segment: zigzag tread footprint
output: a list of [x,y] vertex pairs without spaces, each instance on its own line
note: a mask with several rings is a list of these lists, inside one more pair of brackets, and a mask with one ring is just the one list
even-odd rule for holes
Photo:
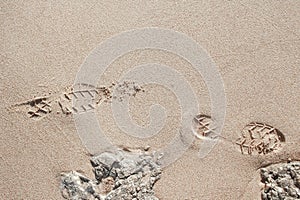
[[[77,84],[72,87],[66,88],[63,92],[59,92],[51,95],[52,96],[37,97],[27,101],[10,106],[15,111],[21,109],[21,111],[26,112],[31,119],[39,120],[51,113],[53,109],[60,109],[58,110],[53,110],[57,113],[61,113],[67,115],[74,114],[78,114],[88,112],[97,108],[97,106],[103,102],[110,102],[114,99],[120,101],[129,96],[135,96],[138,92],[143,91],[140,86],[139,86],[133,82],[126,81],[117,85],[114,83],[107,87],[106,86],[98,87],[88,84],[83,83]],[[116,89],[116,95],[112,96],[112,90]],[[52,106],[53,102],[57,103],[58,107]]]
[[[110,91],[108,88],[104,87],[97,87],[87,84],[78,84],[80,85],[75,85],[73,88],[67,89],[67,91],[62,94],[57,101],[63,113],[68,115],[69,114],[77,114],[87,112],[95,109],[96,107],[102,100],[110,98]],[[73,105],[72,99],[73,100],[75,100],[75,105]]]
[[241,133],[241,135],[236,142],[236,143],[239,147],[242,154],[257,155],[264,154],[262,155],[268,154],[273,152],[277,152],[281,149],[284,142],[285,142],[285,138],[283,134],[277,129],[270,125],[264,123],[256,122],[251,122],[244,127]]
[[12,109],[21,109],[27,112],[28,117],[35,120],[39,120],[43,118],[52,112],[52,106],[51,104],[52,102],[49,96],[45,96],[43,97],[37,97],[27,101],[13,105],[9,108]]

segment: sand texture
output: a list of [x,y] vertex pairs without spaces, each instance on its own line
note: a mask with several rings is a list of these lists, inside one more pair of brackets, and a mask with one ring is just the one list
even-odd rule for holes
[[[181,121],[181,108],[175,94],[164,86],[152,84],[137,87],[134,82],[118,83],[119,78],[134,66],[151,62],[164,64],[178,71],[189,83],[199,103],[199,114],[209,117],[202,122],[210,122],[211,108],[209,92],[203,78],[185,59],[169,52],[150,49],[136,50],[118,58],[110,65],[96,85],[81,85],[80,90],[89,91],[83,94],[95,97],[96,101],[79,108],[73,107],[71,101],[77,95],[82,95],[73,84],[79,68],[91,51],[102,42],[116,34],[129,30],[146,27],[159,27],[181,32],[192,38],[206,50],[218,68],[223,80],[226,98],[226,115],[223,130],[217,144],[205,158],[200,159],[198,155],[200,147],[207,136],[213,136],[210,131],[212,128],[202,124],[194,125],[199,132],[192,145],[178,160],[162,170],[160,178],[155,184],[153,189],[156,197],[162,200],[225,200],[256,200],[261,199],[262,190],[265,186],[261,180],[261,168],[267,168],[273,164],[300,160],[300,54],[300,1],[294,0],[266,1],[262,0],[248,1],[224,1],[220,0],[206,1],[78,1],[7,1],[0,2],[1,28],[0,63],[0,199],[64,199],[61,193],[61,173],[77,172],[87,177],[95,178],[90,161],[92,156],[78,136],[73,117],[77,113],[94,110],[103,132],[113,144],[134,149],[145,148],[150,152],[165,146],[178,131]],[[114,120],[111,108],[111,100],[119,101],[130,97],[130,113],[133,121],[141,126],[150,125],[149,110],[154,103],[159,104],[166,109],[166,119],[162,128],[157,135],[146,139],[135,138],[123,133]],[[119,94],[115,96],[109,92],[117,86]],[[253,135],[247,134],[253,129]]]

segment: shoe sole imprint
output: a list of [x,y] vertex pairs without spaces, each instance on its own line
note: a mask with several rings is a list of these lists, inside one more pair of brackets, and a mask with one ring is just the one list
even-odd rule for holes
[[[114,99],[115,100],[122,101],[124,98],[132,96],[135,97],[137,93],[144,90],[134,82],[126,81],[117,84],[113,83],[108,87],[98,87],[88,84],[82,83],[68,88],[62,93],[58,93],[48,96],[41,97],[37,97],[27,101],[21,103],[15,104],[9,107],[10,109],[21,108],[27,112],[29,118],[36,120],[40,120],[52,112],[52,106],[54,102],[59,106],[60,110],[56,110],[57,114],[61,112],[66,115],[84,113],[96,109],[98,105],[104,102],[110,102]],[[80,104],[74,106],[72,100],[74,99]],[[116,93],[115,95],[112,95],[112,91],[115,89]]]
[[244,154],[250,154],[248,155],[257,154],[255,155],[264,154],[268,154],[274,151],[277,151],[281,149],[284,142],[285,142],[285,138],[282,132],[270,125],[264,123],[256,122],[252,122],[248,124],[243,128],[240,138],[236,141],[237,146],[238,145],[239,145],[241,153]]

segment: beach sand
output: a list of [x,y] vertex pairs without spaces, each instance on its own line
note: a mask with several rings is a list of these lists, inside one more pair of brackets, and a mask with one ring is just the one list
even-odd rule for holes
[[[1,2],[1,23],[0,112],[1,126],[0,199],[63,199],[59,188],[61,172],[78,170],[89,177],[93,177],[92,168],[89,161],[90,155],[78,136],[72,116],[62,114],[58,105],[53,103],[52,111],[39,120],[29,118],[25,106],[13,107],[10,106],[41,96],[59,94],[74,83],[75,76],[87,55],[100,43],[114,35],[124,31],[145,27],[161,27],[181,32],[192,38],[208,52],[218,68],[223,79],[226,97],[226,117],[222,135],[226,139],[220,139],[209,155],[202,159],[197,156],[202,141],[197,141],[175,162],[163,169],[162,177],[155,185],[155,193],[161,200],[204,199],[260,199],[260,181],[259,168],[267,164],[300,159],[300,136],[299,132],[300,100],[300,60],[299,56],[300,48],[300,1],[213,1],[147,1],[142,2],[80,1],[46,2],[48,1]],[[150,146],[154,149],[164,147],[180,125],[180,106],[173,92],[160,86],[146,84],[144,93],[137,94],[135,98],[131,98],[130,113],[137,124],[145,125],[149,123],[148,109],[154,102],[166,107],[167,119],[164,127],[158,135],[146,141],[123,134],[114,121],[109,103],[103,103],[97,109],[98,120],[108,138],[115,144],[133,147]],[[166,64],[181,72],[189,82],[199,101],[199,113],[210,115],[210,99],[204,80],[190,64],[176,55],[158,50],[142,50],[127,54],[114,62],[99,81],[99,85],[109,85],[133,66],[153,61]],[[279,130],[284,134],[286,141],[282,149],[277,154],[255,155],[241,154],[238,146],[228,141],[235,141],[240,137],[243,127],[252,121],[270,124]]]

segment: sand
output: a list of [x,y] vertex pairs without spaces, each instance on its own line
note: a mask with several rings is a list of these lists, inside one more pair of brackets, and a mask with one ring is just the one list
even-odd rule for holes
[[[13,109],[10,106],[41,96],[64,93],[65,89],[73,84],[76,74],[87,55],[101,42],[120,32],[143,27],[157,27],[170,29],[184,33],[199,43],[210,55],[222,75],[226,96],[226,117],[222,135],[232,141],[238,139],[244,126],[253,121],[262,122],[274,126],[285,135],[286,141],[280,152],[266,155],[245,155],[240,152],[238,146],[221,139],[206,158],[200,160],[197,155],[201,141],[187,150],[181,158],[163,170],[162,176],[155,186],[156,195],[162,199],[260,199],[260,181],[259,168],[266,164],[286,161],[289,157],[294,160],[300,160],[300,150],[299,145],[300,87],[299,52],[300,44],[299,1],[200,1],[122,2],[100,1],[65,1],[61,2],[31,1],[18,2],[1,1],[1,57],[0,90],[1,132],[0,199],[62,199],[59,187],[60,173],[64,171],[78,170],[91,177],[90,155],[77,134],[72,115],[57,113],[59,106],[53,103],[52,112],[39,120],[29,118],[25,108]],[[180,124],[180,108],[174,94],[162,86],[147,85],[144,92],[132,99],[130,110],[134,119],[138,124],[145,125],[149,123],[148,109],[153,102],[159,103],[165,107],[168,113],[165,125],[160,134],[146,141],[132,138],[122,133],[113,120],[109,104],[102,104],[97,109],[98,120],[108,138],[115,143],[134,147],[150,145],[154,149],[164,146]],[[203,80],[190,64],[176,55],[155,50],[134,51],[122,57],[112,64],[98,83],[108,85],[132,66],[154,60],[167,64],[182,72],[193,88],[200,103],[199,108],[201,114],[210,114],[210,103],[208,91]]]

